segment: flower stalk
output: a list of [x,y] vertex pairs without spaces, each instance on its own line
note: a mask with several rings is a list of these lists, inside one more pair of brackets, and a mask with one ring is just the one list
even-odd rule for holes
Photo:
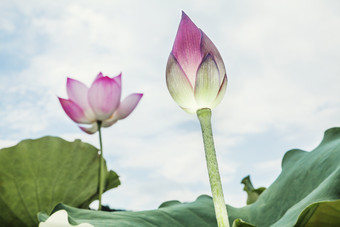
[[103,149],[102,142],[101,127],[102,123],[103,122],[99,121],[96,123],[98,124],[99,140],[100,144],[99,159],[99,168],[98,185],[98,191],[99,203],[98,210],[101,210],[102,208],[101,200],[104,188],[104,186],[105,178],[103,174],[104,172],[104,166]]
[[202,133],[205,151],[205,155],[207,164],[209,178],[213,200],[214,206],[218,227],[229,227],[229,223],[227,211],[225,203],[221,181],[218,166],[214,144],[211,123],[211,109],[207,108],[204,108],[197,110],[197,115],[200,122]]

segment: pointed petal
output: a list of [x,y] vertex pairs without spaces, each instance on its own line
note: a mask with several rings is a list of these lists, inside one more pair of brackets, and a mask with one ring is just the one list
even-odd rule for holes
[[118,76],[111,78],[114,79],[116,81],[119,86],[121,86],[121,78],[122,74],[121,72]]
[[93,123],[90,128],[87,128],[80,126],[79,127],[81,130],[89,134],[93,134],[98,131],[98,127],[97,123]]
[[[218,67],[218,69],[220,73],[220,75],[225,75],[226,73],[226,71],[224,63],[222,58],[218,50],[214,44],[204,32],[202,32],[202,36],[201,45],[202,52],[204,56],[211,54],[213,57]],[[221,85],[223,80],[221,80],[220,83]]]
[[114,114],[116,114],[118,119],[123,119],[127,117],[135,108],[139,102],[143,95],[144,94],[139,93],[135,93],[126,97],[120,104],[118,108]]
[[96,77],[94,81],[103,77],[103,73],[101,71]]
[[88,102],[88,88],[86,85],[79,81],[71,78],[67,78],[67,92],[69,99],[76,103],[83,110],[85,115],[89,119],[95,120],[95,117],[93,112]]
[[213,108],[217,106],[222,100],[225,94],[227,85],[227,76],[225,75],[221,85],[218,93],[216,98],[212,104],[211,108]]
[[197,103],[200,108],[210,108],[212,103],[215,99],[219,90],[220,86],[219,81],[219,72],[216,63],[213,58],[210,54],[208,54],[203,61],[198,70],[197,75],[195,90],[195,95],[196,101]]
[[173,99],[174,99],[177,104],[183,108],[194,108],[196,107],[196,103],[193,89],[188,79],[172,54],[170,54],[167,64],[166,73],[166,80],[168,89]]
[[102,124],[103,127],[109,127],[111,126],[119,120],[126,118],[131,112],[135,109],[143,95],[144,94],[136,93],[130,95],[123,100],[123,102],[121,102],[118,108],[109,119],[104,120]]
[[194,86],[195,82],[196,74],[198,68],[202,60],[203,56],[201,52],[201,31],[191,20],[183,11],[182,13],[182,17],[177,33],[173,47],[172,53],[175,57],[180,65],[187,76],[191,84]]
[[89,90],[88,97],[89,103],[95,115],[97,120],[104,120],[110,117],[119,105],[121,93],[121,88],[114,79],[105,76],[98,79],[94,81]]
[[69,100],[61,98],[58,97],[59,100],[65,112],[74,122],[79,123],[87,124],[91,123],[91,119],[88,119],[84,113],[83,109],[81,107],[71,100]]

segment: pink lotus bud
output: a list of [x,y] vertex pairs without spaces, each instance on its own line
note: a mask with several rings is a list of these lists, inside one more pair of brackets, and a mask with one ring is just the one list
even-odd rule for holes
[[97,123],[100,122],[103,127],[109,127],[119,120],[127,117],[136,107],[143,95],[144,94],[136,93],[132,94],[125,98],[123,102],[120,101],[121,95],[121,74],[113,78],[105,76],[101,73],[99,73],[92,84],[90,88],[89,88],[81,82],[70,78],[67,79],[67,92],[69,99],[58,98],[66,114],[75,122],[81,124],[91,124],[91,128],[80,127],[84,132],[91,134],[95,133],[98,129]]
[[184,12],[182,12],[182,18],[177,33],[174,44],[167,63],[166,76],[167,85],[170,93],[173,98],[181,108],[190,113],[194,113],[198,110],[204,108],[213,108],[219,104],[224,96],[227,84],[227,78],[224,64],[220,54],[215,46],[210,39],[206,36],[204,32],[198,28]]

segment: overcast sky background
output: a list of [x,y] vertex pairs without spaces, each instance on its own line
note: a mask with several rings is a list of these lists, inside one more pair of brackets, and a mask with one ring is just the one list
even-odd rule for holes
[[65,115],[56,96],[66,97],[66,78],[71,77],[89,85],[100,71],[106,75],[113,76],[123,73],[123,98],[132,92],[143,92],[144,96],[135,111],[126,119],[103,131],[104,154],[109,166],[121,176],[122,185],[104,194],[103,203],[115,208],[138,210],[156,208],[166,200],[194,201],[200,194],[210,194],[210,190],[199,123],[195,115],[189,115],[179,108],[168,92],[165,81],[165,68],[174,40],[183,10],[210,38],[218,48],[225,62],[229,82],[224,100],[213,112],[213,128],[226,202],[234,206],[245,206],[246,195],[242,190],[241,179],[249,173],[255,187],[270,185],[281,172],[280,162],[285,152],[293,147],[310,151],[321,142],[325,129],[340,125],[340,0],[293,0],[283,1],[273,0],[209,1],[197,0],[193,1],[127,0],[38,1],[0,0],[0,143],[0,147],[12,146],[23,139],[41,137],[47,135],[59,136],[70,141],[79,138],[98,147],[98,134],[86,135]]

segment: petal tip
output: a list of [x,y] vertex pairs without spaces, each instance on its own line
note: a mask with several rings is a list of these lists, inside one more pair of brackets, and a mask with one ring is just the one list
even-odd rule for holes
[[183,11],[182,10],[181,22],[190,23],[186,25],[188,26],[189,25],[195,27],[193,28],[199,29],[194,23],[188,15]]
[[84,112],[84,111],[81,107],[71,100],[58,97],[61,105],[66,114],[71,118],[74,122],[79,123],[87,124],[91,122],[91,120],[87,118],[87,117]]
[[121,82],[122,78],[121,79],[122,75],[122,73],[121,71],[118,75],[112,78],[119,86],[121,86]]
[[119,120],[123,119],[130,115],[130,114],[136,107],[140,101],[143,95],[142,93],[134,93],[132,94],[131,94],[127,97],[121,103],[119,107],[115,113],[115,117]]
[[66,82],[67,86],[74,81],[75,81],[75,79],[68,77],[67,76],[67,81]]
[[95,81],[103,77],[104,77],[102,72],[99,72],[94,81]]
[[61,104],[63,105],[63,102],[67,101],[67,99],[62,98],[58,96],[57,97],[58,99]]

